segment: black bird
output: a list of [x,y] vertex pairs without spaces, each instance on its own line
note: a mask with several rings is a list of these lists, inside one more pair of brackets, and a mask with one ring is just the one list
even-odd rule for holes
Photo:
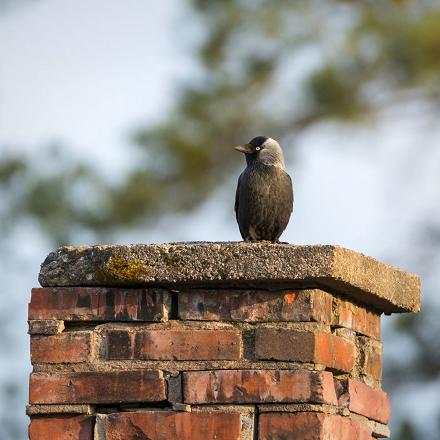
[[247,165],[246,169],[242,172],[238,180],[235,203],[235,212],[241,235],[244,241],[266,241],[278,242],[289,221],[293,207],[293,190],[290,176],[285,171],[283,153],[279,143],[271,138],[260,136],[254,138],[246,144],[234,148],[245,154]]

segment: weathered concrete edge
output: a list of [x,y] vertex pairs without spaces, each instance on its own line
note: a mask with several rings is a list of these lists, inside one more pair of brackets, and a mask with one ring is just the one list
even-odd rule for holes
[[392,266],[382,263],[375,259],[342,247],[336,247],[333,271],[334,279],[340,279],[348,286],[354,287],[358,292],[352,291],[352,295],[362,301],[362,292],[367,292],[374,296],[379,300],[384,296],[388,302],[398,309],[389,311],[383,308],[384,313],[399,312],[420,312],[421,282],[418,275],[402,271]]
[[85,404],[31,404],[26,406],[26,414],[29,416],[39,415],[58,414],[81,414],[90,415],[95,412],[95,408],[93,405]]
[[64,247],[50,253],[42,265],[39,280],[43,287],[104,286],[137,287],[156,286],[178,288],[188,287],[223,288],[319,288],[352,297],[359,301],[371,305],[384,313],[403,312],[418,312],[420,308],[420,278],[414,274],[406,273],[364,255],[341,247],[328,245],[306,246],[233,243],[178,243],[157,245],[115,245],[84,247]]

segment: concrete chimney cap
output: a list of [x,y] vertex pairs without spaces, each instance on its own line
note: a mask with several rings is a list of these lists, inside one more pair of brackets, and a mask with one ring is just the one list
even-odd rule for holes
[[403,271],[359,253],[335,245],[306,245],[230,242],[187,242],[185,243],[82,246],[76,247],[62,247],[50,253],[41,266],[39,281],[43,287],[96,286],[141,287],[165,287],[175,290],[187,287],[204,288],[264,289],[275,290],[291,288],[317,288],[350,297],[383,313],[418,312],[420,308],[420,277]]

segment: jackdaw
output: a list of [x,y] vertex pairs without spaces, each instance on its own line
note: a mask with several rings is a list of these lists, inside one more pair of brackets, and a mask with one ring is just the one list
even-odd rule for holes
[[247,144],[235,147],[235,149],[245,154],[247,165],[246,169],[239,176],[235,202],[235,209],[236,217],[242,238],[246,241],[267,241],[278,242],[289,221],[293,207],[293,190],[290,176],[285,171],[283,152],[278,142],[271,138],[259,136],[254,138]]

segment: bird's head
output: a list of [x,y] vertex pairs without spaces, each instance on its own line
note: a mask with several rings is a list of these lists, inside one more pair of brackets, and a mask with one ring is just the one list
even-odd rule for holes
[[257,136],[250,141],[249,143],[235,147],[236,150],[244,153],[248,164],[256,162],[259,162],[269,166],[275,166],[284,169],[285,166],[283,152],[281,147],[277,141],[271,138],[261,136]]

